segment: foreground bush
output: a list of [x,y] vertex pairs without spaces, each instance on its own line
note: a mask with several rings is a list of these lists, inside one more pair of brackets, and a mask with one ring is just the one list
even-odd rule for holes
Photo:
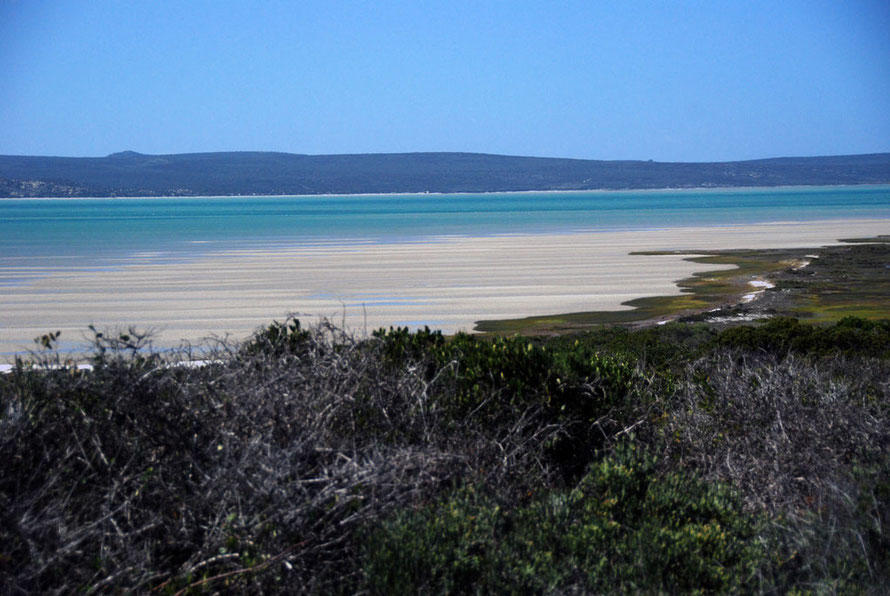
[[[390,329],[360,342],[326,323],[309,330],[290,320],[273,324],[242,343],[204,346],[202,366],[192,365],[193,352],[153,353],[140,333],[96,333],[92,371],[71,370],[52,349],[56,333],[38,340],[45,350],[0,378],[0,588],[3,593],[136,592],[326,593],[417,589],[429,591],[754,591],[783,592],[796,588],[864,592],[889,579],[890,373],[887,360],[860,355],[841,339],[851,332],[880,336],[884,329],[848,320],[819,339],[819,350],[765,348],[763,342],[722,344],[728,336],[703,327],[673,326],[639,332],[607,330],[547,342]],[[787,327],[732,333],[801,336],[811,333]]]
[[522,337],[485,339],[460,333],[446,343],[440,333],[432,333],[427,330],[410,333],[405,329],[376,332],[389,362],[402,366],[414,359],[424,360],[426,379],[440,378],[450,384],[451,391],[437,395],[433,405],[457,426],[476,425],[480,432],[487,433],[511,424],[518,412],[534,414],[542,428],[559,429],[546,444],[546,465],[570,481],[575,481],[611,436],[633,427],[648,415],[651,379],[644,375],[632,359],[622,355],[605,354],[577,341],[561,349],[550,349]]
[[[528,364],[550,358],[523,341],[521,350],[468,338],[452,342],[449,356],[425,349],[394,358],[393,341],[388,336],[360,343],[327,324],[308,332],[292,321],[270,326],[242,345],[219,345],[203,356],[210,363],[202,367],[180,366],[176,358],[143,352],[125,335],[97,335],[92,373],[22,365],[1,379],[0,494],[0,576],[7,591],[180,589],[188,586],[263,591],[325,591],[359,582],[354,532],[380,517],[438,495],[468,480],[496,488],[506,496],[546,489],[564,475],[551,452],[568,437],[588,437],[592,421],[565,414],[566,403],[552,404],[548,386],[563,391],[546,366]],[[594,370],[583,389],[569,388],[574,399],[599,400],[609,382]],[[488,374],[486,365],[507,374]]]
[[[890,365],[886,360],[858,359],[837,355],[812,360],[792,353],[783,357],[758,351],[716,350],[688,365],[686,383],[675,395],[663,422],[666,456],[682,467],[695,469],[706,478],[734,486],[742,494],[748,510],[768,512],[776,522],[771,529],[781,564],[770,570],[777,585],[817,585],[830,590],[877,585],[890,577]],[[843,342],[835,349],[838,354],[849,351]]]
[[116,351],[97,350],[93,373],[19,369],[0,379],[3,419],[0,440],[0,507],[0,577],[6,593],[18,592],[177,589],[192,586],[257,591],[323,590],[350,580],[350,533],[364,522],[439,489],[467,472],[468,462],[450,448],[448,437],[436,437],[421,449],[409,443],[389,443],[383,435],[351,432],[366,403],[400,414],[393,424],[422,433],[436,423],[411,410],[422,400],[421,384],[407,368],[382,375],[374,349],[361,348],[334,328],[324,326],[307,335],[286,326],[262,333],[244,346],[221,346],[206,356],[214,363],[200,368],[185,367],[160,357],[131,359]]

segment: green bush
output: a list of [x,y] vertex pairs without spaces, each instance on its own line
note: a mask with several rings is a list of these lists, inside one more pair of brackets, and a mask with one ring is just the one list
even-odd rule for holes
[[717,333],[709,325],[698,323],[671,323],[664,325],[640,329],[631,329],[626,327],[610,326],[597,327],[590,331],[569,336],[557,337],[548,340],[547,346],[555,351],[571,349],[576,345],[594,352],[605,353],[623,357],[638,362],[646,368],[659,371],[666,371],[681,365],[695,357],[712,342]]
[[443,502],[398,514],[369,533],[362,547],[366,585],[372,593],[536,593],[577,589],[596,592],[734,592],[756,588],[756,575],[767,552],[757,539],[757,526],[726,486],[708,484],[679,471],[659,476],[655,460],[626,442],[614,454],[593,465],[575,489],[535,496],[522,506],[507,506],[491,501],[472,488],[462,489]]
[[759,327],[749,326],[734,327],[723,331],[716,340],[717,346],[758,350],[776,354],[785,354],[791,352],[822,356],[833,354],[879,357],[890,357],[890,320],[873,321],[854,317],[845,317],[832,326],[824,327],[800,323],[796,318],[776,318]]
[[634,395],[634,388],[640,377],[633,359],[620,355],[604,354],[585,343],[576,342],[553,349],[522,337],[489,339],[461,333],[446,341],[440,333],[426,329],[412,333],[403,328],[376,331],[375,336],[382,341],[384,357],[396,366],[412,361],[425,363],[425,377],[430,380],[444,371],[453,384],[453,391],[439,393],[438,406],[447,410],[456,423],[466,424],[468,417],[482,421],[485,427],[495,426],[518,410],[533,407],[544,408],[548,419],[590,424],[605,414],[612,412]]
[[431,331],[427,325],[423,329],[412,332],[406,327],[401,327],[377,330],[372,333],[373,337],[380,339],[384,347],[384,355],[392,363],[397,365],[412,360],[416,360],[424,358],[431,354],[437,355],[445,343],[445,338],[441,331]]
[[283,322],[275,321],[265,328],[260,330],[248,341],[243,345],[242,349],[245,354],[250,356],[265,355],[276,357],[290,356],[297,356],[306,352],[310,348],[311,333],[301,328],[300,320],[293,318],[288,318]]

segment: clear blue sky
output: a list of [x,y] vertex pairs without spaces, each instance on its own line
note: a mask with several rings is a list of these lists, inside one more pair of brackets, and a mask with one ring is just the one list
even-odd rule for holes
[[128,149],[151,154],[235,150],[269,150],[311,154],[428,151],[461,151],[602,159],[652,159],[664,161],[714,161],[779,156],[890,152],[890,4],[887,0],[655,1],[341,1],[283,2],[249,1],[0,0],[0,154],[97,156]]

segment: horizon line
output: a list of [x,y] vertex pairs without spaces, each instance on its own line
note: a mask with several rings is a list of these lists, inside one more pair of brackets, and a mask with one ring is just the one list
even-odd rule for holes
[[884,155],[890,154],[890,150],[859,153],[838,153],[814,155],[779,155],[740,159],[724,159],[709,161],[691,160],[693,161],[631,158],[604,158],[559,157],[542,155],[525,155],[505,153],[492,153],[476,151],[412,151],[378,152],[320,153],[305,153],[271,150],[238,150],[204,151],[191,151],[176,153],[145,153],[133,150],[116,151],[105,155],[74,156],[70,155],[22,154],[3,153],[0,157],[82,159],[105,159],[130,155],[144,157],[164,157],[198,155],[251,154],[272,154],[302,157],[338,157],[371,156],[448,155],[464,155],[555,160],[594,162],[625,162],[676,164],[704,164],[735,163],[787,159],[812,159],[838,157],[860,157]]

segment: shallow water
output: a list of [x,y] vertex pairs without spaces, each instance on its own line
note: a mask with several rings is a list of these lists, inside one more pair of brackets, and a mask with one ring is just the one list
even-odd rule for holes
[[0,285],[20,284],[36,277],[62,271],[118,267],[124,264],[179,262],[217,252],[363,243],[429,241],[438,237],[552,233],[790,221],[890,217],[890,186],[808,187],[804,188],[524,193],[311,196],[283,197],[76,199],[0,199]]

